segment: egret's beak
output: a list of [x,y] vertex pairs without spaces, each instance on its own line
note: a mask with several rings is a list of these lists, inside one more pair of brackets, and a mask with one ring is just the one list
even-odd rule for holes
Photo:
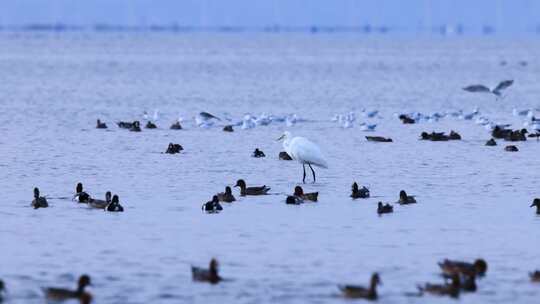
[[275,140],[278,141],[282,140],[285,136],[284,134],[282,135],[278,138]]

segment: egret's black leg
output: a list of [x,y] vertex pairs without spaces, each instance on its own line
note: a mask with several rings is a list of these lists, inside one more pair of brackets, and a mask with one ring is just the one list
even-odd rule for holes
[[312,172],[313,176],[313,183],[315,183],[316,182],[315,173],[311,165],[312,164],[308,164]]
[[303,164],[303,183],[305,183],[306,172],[305,169],[305,164]]

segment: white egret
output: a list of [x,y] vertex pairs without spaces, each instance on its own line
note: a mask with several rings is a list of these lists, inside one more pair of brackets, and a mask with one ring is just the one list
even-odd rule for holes
[[306,173],[305,165],[307,164],[311,170],[313,175],[313,184],[316,180],[314,169],[313,171],[312,165],[323,168],[328,168],[327,163],[323,156],[319,147],[315,144],[306,138],[302,137],[292,137],[291,132],[285,131],[282,136],[277,139],[278,141],[284,139],[283,146],[286,152],[290,155],[292,159],[296,160],[303,165],[303,183],[305,183]]

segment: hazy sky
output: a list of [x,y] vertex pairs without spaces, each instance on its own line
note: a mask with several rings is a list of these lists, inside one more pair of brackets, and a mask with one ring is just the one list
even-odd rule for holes
[[70,24],[85,25],[100,23],[131,25],[164,24],[177,23],[181,25],[234,25],[243,26],[288,25],[296,26],[317,25],[361,25],[366,24],[385,25],[415,30],[429,25],[452,24],[462,23],[465,27],[478,28],[486,24],[497,26],[499,23],[504,30],[515,31],[534,30],[540,22],[540,0],[86,0],[0,0],[0,25],[16,25],[32,23],[51,23],[58,22]]

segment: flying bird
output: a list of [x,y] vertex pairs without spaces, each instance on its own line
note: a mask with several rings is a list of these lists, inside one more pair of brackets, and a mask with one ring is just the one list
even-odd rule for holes
[[468,86],[463,88],[465,91],[473,93],[491,93],[497,96],[497,97],[501,97],[502,93],[502,91],[506,89],[512,85],[514,81],[512,80],[504,80],[499,83],[495,88],[491,89],[484,85],[479,84],[473,85]]

